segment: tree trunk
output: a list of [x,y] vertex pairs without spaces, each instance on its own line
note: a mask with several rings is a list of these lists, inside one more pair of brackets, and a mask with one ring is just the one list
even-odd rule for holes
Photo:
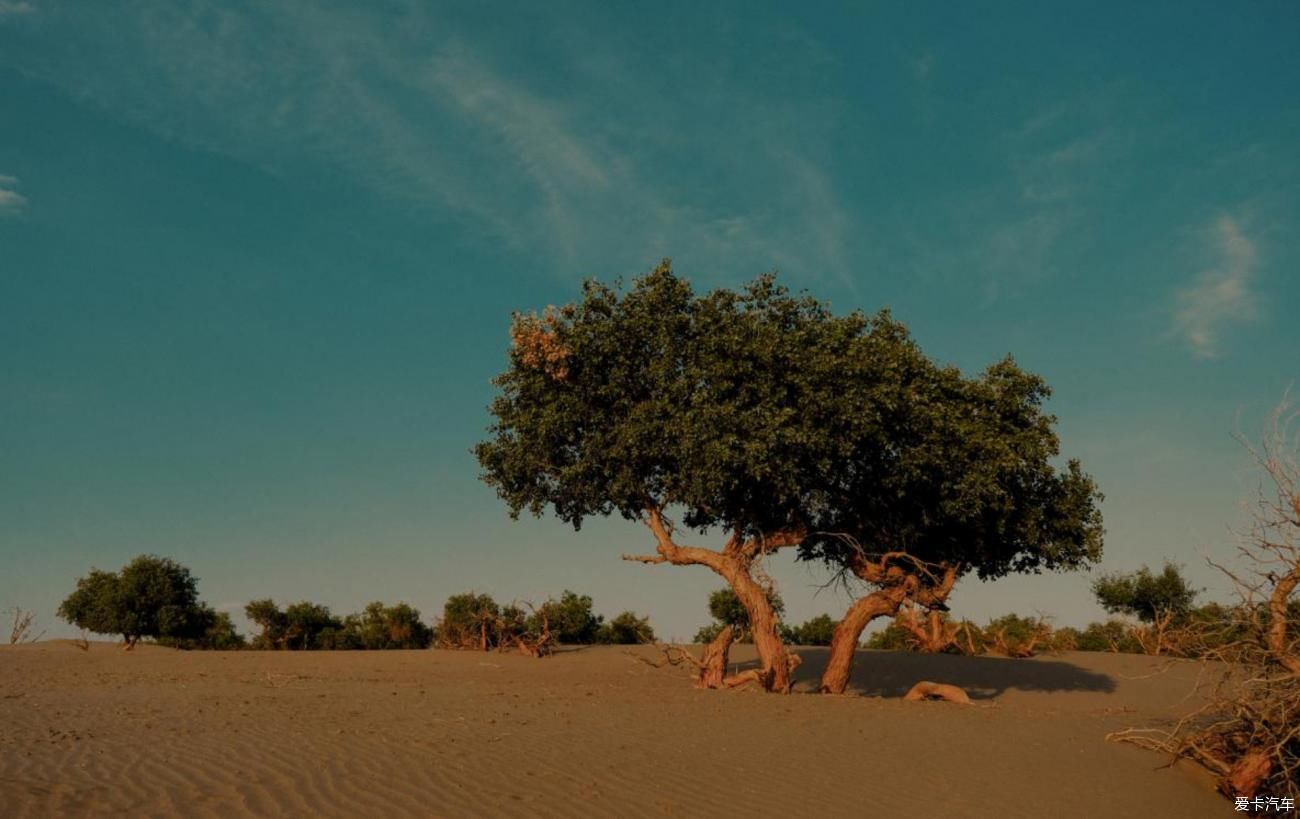
[[766,690],[789,693],[792,684],[791,673],[793,666],[785,646],[780,637],[776,615],[766,591],[749,573],[746,568],[732,561],[731,571],[722,573],[749,615],[751,632],[761,665],[760,675],[756,681]]
[[745,539],[742,527],[737,527],[722,551],[679,545],[672,540],[672,524],[663,515],[661,507],[652,503],[647,505],[644,521],[654,534],[657,542],[656,555],[623,555],[624,559],[653,564],[702,565],[711,569],[727,582],[749,614],[751,631],[760,660],[761,670],[747,672],[732,679],[728,685],[735,686],[752,680],[768,691],[790,692],[792,671],[799,663],[799,658],[790,656],[780,638],[776,615],[764,589],[751,574],[753,562],[778,549],[797,546],[805,537],[805,531],[797,528],[769,533],[759,538]]
[[701,659],[697,684],[699,688],[716,689],[725,687],[726,670],[729,659],[729,651],[734,638],[734,629],[728,625],[723,628],[711,643],[706,646]]
[[841,694],[845,692],[851,675],[855,653],[863,631],[870,622],[880,616],[891,616],[897,613],[902,601],[898,593],[882,590],[873,593],[855,601],[837,626],[833,634],[827,666],[823,674],[819,690],[823,693]]

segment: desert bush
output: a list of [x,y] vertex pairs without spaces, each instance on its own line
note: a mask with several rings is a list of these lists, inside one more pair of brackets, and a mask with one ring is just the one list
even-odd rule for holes
[[205,605],[201,605],[202,612],[200,616],[204,625],[201,634],[191,637],[162,636],[155,641],[160,645],[185,650],[236,650],[246,647],[245,638],[238,633],[228,613],[215,611]]
[[894,619],[885,628],[870,635],[865,645],[868,649],[894,651],[910,651],[914,649],[915,643],[912,634]]
[[422,622],[419,611],[406,603],[402,603],[389,607],[380,602],[371,602],[360,615],[353,615],[345,620],[344,633],[352,636],[359,648],[371,650],[394,649],[423,649],[429,647],[433,640],[433,630]]
[[782,626],[782,637],[788,644],[807,646],[829,646],[838,622],[826,614],[821,614],[797,626],[790,627]]
[[132,648],[142,638],[196,639],[201,637],[211,622],[207,608],[198,603],[196,581],[187,568],[170,559],[142,554],[116,573],[95,570],[77,581],[77,588],[60,606],[59,615],[73,625],[94,633],[122,635],[126,649]]
[[[750,620],[748,611],[734,591],[729,588],[723,588],[711,593],[708,600],[708,609],[715,622],[701,628],[695,635],[694,642],[707,644],[717,637],[725,627],[731,626],[736,636],[735,641],[741,643],[750,643],[753,639],[750,629]],[[784,613],[784,603],[778,592],[768,589],[767,594],[768,601],[778,621]]]
[[634,612],[625,611],[600,626],[596,636],[596,642],[603,644],[614,644],[625,645],[643,643],[652,643],[656,639],[654,630],[650,625],[648,617],[638,617]]
[[1192,604],[1198,593],[1183,576],[1180,568],[1168,561],[1158,575],[1145,566],[1135,572],[1124,574],[1111,574],[1100,577],[1093,584],[1094,595],[1106,611],[1113,614],[1124,614],[1137,618],[1142,624],[1130,627],[1130,635],[1139,645],[1143,653],[1154,655],[1183,653],[1178,646],[1179,631],[1192,608]]
[[263,630],[255,639],[252,647],[261,649],[314,650],[358,647],[349,643],[344,623],[332,615],[328,607],[307,601],[302,601],[289,605],[282,611],[270,598],[250,602],[245,608],[246,616]]
[[912,618],[914,611],[904,608],[886,628],[870,636],[866,642],[866,648],[878,650],[981,654],[986,648],[983,634],[975,625],[965,620],[955,621],[945,612],[927,612],[927,620],[923,622]]
[[285,636],[285,648],[292,650],[307,650],[331,648],[338,644],[338,633],[344,631],[343,623],[331,614],[330,609],[326,606],[306,601],[300,601],[286,607],[284,614],[286,623]]
[[1134,572],[1125,574],[1115,573],[1102,576],[1095,581],[1092,587],[1096,599],[1108,613],[1131,615],[1146,623],[1153,623],[1165,616],[1183,617],[1191,610],[1193,602],[1199,591],[1193,588],[1183,576],[1180,567],[1166,561],[1160,574],[1154,574],[1146,565]]
[[990,621],[982,631],[984,648],[986,652],[1022,658],[1033,656],[1038,649],[1050,646],[1053,631],[1043,616],[1035,618],[1014,614],[1008,614]]
[[1055,630],[1047,644],[1046,649],[1052,651],[1079,651],[1079,644],[1082,633],[1079,629],[1072,627],[1063,627]]
[[592,598],[586,595],[579,595],[569,590],[564,590],[559,600],[549,599],[529,618],[529,631],[540,633],[542,629],[542,616],[546,617],[555,640],[559,643],[585,645],[594,643],[603,620],[601,616],[594,614]]
[[9,610],[12,615],[11,632],[9,639],[9,645],[16,645],[38,641],[45,632],[35,633],[35,616],[33,612],[18,607]]
[[[448,648],[474,648],[486,651],[500,644],[502,627],[498,622],[502,614],[501,608],[490,595],[468,592],[451,596],[444,604],[443,616],[435,630],[437,645]],[[523,612],[516,607],[510,607],[513,621],[523,618]],[[526,623],[516,623],[521,629],[526,628]]]
[[1110,619],[1103,623],[1095,622],[1089,624],[1077,637],[1077,649],[1081,651],[1131,653],[1142,653],[1142,646],[1132,637],[1131,624],[1115,619]]
[[252,648],[267,650],[283,648],[284,639],[287,623],[284,613],[271,599],[260,599],[248,603],[245,607],[245,616],[261,629],[261,633],[253,637]]

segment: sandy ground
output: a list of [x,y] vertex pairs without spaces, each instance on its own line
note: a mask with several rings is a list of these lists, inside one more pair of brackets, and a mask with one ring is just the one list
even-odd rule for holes
[[[1150,658],[1083,653],[1015,660],[861,652],[850,697],[694,691],[679,668],[653,669],[615,646],[576,650],[538,661],[512,655],[453,652],[187,653],[145,646],[130,654],[101,643],[84,652],[65,642],[0,649],[0,816],[331,816],[658,816],[1223,817],[1235,814],[1201,771],[1184,765],[1163,769],[1164,757],[1104,741],[1107,731],[1166,719],[1186,709],[1198,666],[1184,661],[1158,676]],[[900,693],[920,678],[957,683],[977,698],[977,706],[901,702]],[[803,649],[798,689],[809,690],[824,659],[824,649]],[[743,663],[754,655],[742,646],[732,658]]]

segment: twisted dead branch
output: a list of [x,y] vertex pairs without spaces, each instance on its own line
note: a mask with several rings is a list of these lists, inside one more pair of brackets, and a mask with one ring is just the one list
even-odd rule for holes
[[35,627],[35,616],[33,612],[15,606],[11,611],[13,616],[9,644],[14,645],[36,642],[46,634],[44,630],[37,634],[33,634]]
[[1238,436],[1267,479],[1256,499],[1252,523],[1237,552],[1246,569],[1237,572],[1208,560],[1234,583],[1240,601],[1220,623],[1198,624],[1187,633],[1194,653],[1224,669],[1211,684],[1205,705],[1180,720],[1171,730],[1131,729],[1111,734],[1108,738],[1195,761],[1220,776],[1219,789],[1229,797],[1253,797],[1265,791],[1271,796],[1300,798],[1300,608],[1291,601],[1300,583],[1300,441],[1295,429],[1300,415],[1285,398],[1272,415],[1261,446],[1255,446]]

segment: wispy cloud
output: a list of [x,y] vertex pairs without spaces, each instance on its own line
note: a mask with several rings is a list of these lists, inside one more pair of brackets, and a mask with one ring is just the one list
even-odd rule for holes
[[753,99],[753,90],[728,80],[734,73],[687,54],[644,53],[573,26],[533,44],[562,81],[521,71],[509,45],[479,33],[472,41],[412,4],[397,14],[363,8],[345,12],[311,3],[276,3],[245,12],[199,0],[132,13],[77,10],[60,21],[64,41],[34,43],[11,63],[81,99],[166,137],[272,169],[303,172],[303,162],[326,165],[364,187],[453,214],[467,226],[536,260],[541,268],[589,274],[641,269],[670,254],[699,275],[729,275],[771,269],[846,279],[852,256],[846,211],[818,152],[835,126],[808,99]]
[[0,175],[0,216],[8,214],[14,214],[24,209],[28,205],[28,200],[16,190],[19,180],[12,176]]
[[30,15],[35,12],[35,8],[31,3],[24,0],[0,0],[0,20],[11,17],[16,17]]
[[1257,316],[1257,297],[1252,287],[1258,261],[1257,247],[1245,234],[1237,220],[1228,215],[1221,215],[1209,231],[1209,242],[1219,257],[1218,263],[1198,274],[1194,282],[1175,295],[1174,330],[1189,344],[1196,355],[1203,358],[1218,357],[1221,337],[1226,327],[1250,321]]

